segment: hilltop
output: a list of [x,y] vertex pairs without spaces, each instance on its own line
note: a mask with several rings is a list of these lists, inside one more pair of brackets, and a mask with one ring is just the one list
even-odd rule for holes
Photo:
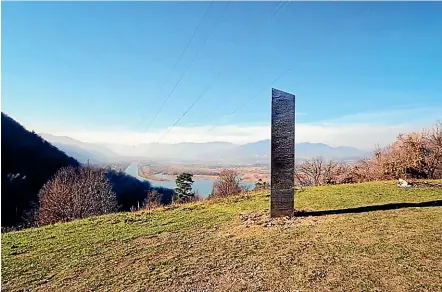
[[[442,287],[442,232],[439,225],[442,220],[442,190],[423,188],[401,189],[396,187],[395,182],[375,182],[359,184],[316,187],[308,188],[296,194],[296,209],[310,211],[292,220],[268,221],[269,196],[267,192],[254,193],[217,200],[212,200],[137,212],[113,214],[2,234],[2,291],[13,291],[28,289],[43,291],[60,290],[67,291],[91,290],[102,291],[110,287],[117,291],[239,291],[295,291],[360,291],[364,290],[391,291],[440,291]],[[333,210],[326,212],[311,212]]]

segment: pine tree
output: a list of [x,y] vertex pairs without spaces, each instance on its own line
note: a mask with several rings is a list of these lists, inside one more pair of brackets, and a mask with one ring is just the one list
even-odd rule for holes
[[259,190],[263,187],[263,183],[262,179],[259,179],[257,183],[255,183],[255,190]]
[[178,175],[175,181],[175,182],[177,186],[175,190],[177,197],[177,201],[180,202],[184,202],[189,201],[193,198],[195,194],[192,190],[192,185],[194,181],[192,180],[193,176],[192,174],[187,173],[183,173],[179,175]]

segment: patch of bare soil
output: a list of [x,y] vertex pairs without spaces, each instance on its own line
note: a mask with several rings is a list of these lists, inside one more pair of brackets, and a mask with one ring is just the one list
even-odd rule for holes
[[240,214],[239,216],[243,226],[247,228],[254,225],[257,226],[261,226],[267,228],[277,228],[286,229],[292,226],[302,224],[313,225],[318,223],[318,219],[310,217],[301,217],[296,215],[306,211],[296,211],[293,216],[287,216],[276,218],[271,218],[269,209],[266,209],[260,212],[248,214]]

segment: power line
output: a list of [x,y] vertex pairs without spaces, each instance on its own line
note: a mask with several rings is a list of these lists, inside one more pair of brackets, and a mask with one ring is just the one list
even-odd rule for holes
[[[211,33],[212,33],[221,17],[219,17],[215,23],[211,28],[211,29],[207,35],[199,49],[181,75],[170,92],[169,93],[164,101],[160,107],[151,120],[146,130],[144,131],[148,131],[153,122],[161,111],[172,95],[173,94],[187,72],[188,70],[195,61],[210,37]],[[230,4],[229,2],[228,7]]]
[[[253,96],[229,114],[223,116],[221,119],[223,119],[234,114],[255,98],[260,94],[266,90],[268,89],[266,88]],[[283,8],[287,6],[287,4],[292,0],[290,0],[286,2],[284,1],[282,1],[275,9],[275,12],[272,14],[273,16],[280,12]],[[270,87],[275,83],[282,77],[290,71],[292,69],[288,69],[277,77],[270,85]],[[219,123],[211,127],[206,133],[207,133],[213,130]],[[281,7],[281,10],[280,8],[278,12],[278,7]],[[285,2],[284,5],[282,2]]]
[[[280,1],[280,3],[275,7],[273,12],[272,13],[265,26],[269,23],[270,23],[272,19],[286,7],[291,0],[287,1]],[[240,106],[230,113],[226,115],[225,115],[220,119],[223,119],[228,116],[230,116],[234,114],[242,108],[257,96],[266,90],[268,89],[266,87],[262,90],[254,95],[244,103],[240,105]],[[290,71],[290,68],[279,75],[278,76],[270,85],[271,86],[279,80],[279,79]],[[215,124],[214,126],[209,129],[206,133],[212,131],[217,125]],[[262,40],[263,34],[259,35],[261,36],[259,40],[260,41]]]
[[[213,83],[212,82],[198,97],[183,113],[165,133],[154,145],[151,151],[155,150],[156,147],[167,135],[181,120],[201,99],[213,85]],[[267,90],[267,87],[266,87],[251,97],[229,114],[229,115],[233,115],[235,113],[255,98],[266,90]],[[276,77],[270,85],[271,86],[275,83],[286,74],[291,70],[289,69],[284,71]],[[212,130],[217,126],[215,124],[212,128],[207,131],[208,133]],[[221,71],[220,71],[218,75],[220,75]]]
[[154,147],[159,144],[166,136],[181,120],[201,99],[209,90],[213,85],[213,83],[209,85],[198,97],[183,113],[175,122],[165,133],[154,145],[152,151],[156,148]]
[[[264,88],[257,93],[253,95],[243,103],[232,111],[232,112],[228,114],[223,116],[221,119],[223,119],[229,116],[233,115],[237,112],[254,99],[259,95],[268,90],[268,87],[270,87],[274,84],[281,78],[285,75],[291,70],[289,68],[278,75],[272,82],[269,86]],[[207,133],[213,130],[219,123],[211,127],[206,133]]]
[[[186,109],[183,113],[165,133],[153,146],[152,152],[155,148],[155,146],[159,144],[167,135],[179,122],[202,98],[208,90],[212,87],[214,82],[209,85],[195,101]],[[269,23],[273,18],[273,17],[277,15],[277,13],[281,11],[287,4],[288,2],[284,1],[281,1],[275,8],[268,21]],[[258,95],[265,90],[266,89],[264,89],[243,104],[237,109],[232,112],[232,114],[234,113],[244,106],[254,98]],[[288,72],[284,72],[284,73],[279,75],[272,83],[273,84],[274,83],[285,74]],[[222,70],[218,71],[218,76],[221,74]],[[215,80],[217,79],[216,77]],[[180,78],[179,81],[181,80]]]
[[[274,17],[287,5],[289,1],[280,1],[280,2],[275,8],[267,22],[264,26],[265,27],[273,18]],[[149,124],[148,129],[147,127],[146,132],[150,127],[153,121],[164,106],[166,103],[168,99],[166,99],[161,106],[160,109],[155,115]],[[180,82],[184,74],[183,74],[179,80],[178,83]],[[173,88],[172,92],[174,91],[176,87]],[[230,5],[230,2],[227,4]],[[261,37],[263,36],[262,34]],[[226,9],[227,11],[227,8]]]
[[[162,136],[156,144],[154,144],[154,148],[155,150],[155,146],[159,144],[165,137],[178,123],[193,107],[204,95],[209,89],[213,84],[207,88],[203,92],[190,106],[171,127],[169,127],[168,131]],[[268,89],[268,87],[266,87],[248,99],[242,104],[238,107],[233,110],[230,114],[223,116],[223,118],[227,116],[235,114],[237,112],[251,101],[257,97],[259,95]],[[286,7],[291,0],[287,1],[288,2],[282,1],[277,6],[274,12],[271,18],[273,17],[284,8]],[[291,70],[291,68],[284,71],[276,77],[273,81],[269,86],[270,88],[274,84]],[[217,125],[216,123],[214,126],[209,129],[206,133],[212,131]],[[278,9],[279,7],[282,7],[278,10]]]
[[[281,12],[288,4],[291,0],[287,1],[283,1],[285,0],[281,1],[276,6],[270,16],[267,20],[263,26],[263,28],[267,26],[279,12]],[[264,34],[260,34],[259,39],[258,37],[258,42],[262,41],[262,39],[264,36]],[[203,120],[205,120],[212,115],[210,113],[205,116],[204,116]],[[253,75],[252,75],[250,76],[249,77],[247,83],[253,79]]]
[[[162,93],[164,89],[165,86],[170,79],[178,65],[187,51],[191,43],[192,42],[203,23],[212,7],[215,1],[216,0],[212,0],[212,1],[209,5],[205,11],[205,12],[197,25],[193,31],[192,35],[191,36],[188,40],[185,46],[181,52],[178,58],[164,82],[163,82],[161,86],[158,94]],[[145,120],[142,116],[142,121],[138,124],[141,125]]]
[[[284,1],[280,1],[280,3],[275,7],[274,11],[271,16],[272,19],[275,16],[286,7],[291,0],[286,1],[282,0]],[[279,8],[281,9],[278,9]]]

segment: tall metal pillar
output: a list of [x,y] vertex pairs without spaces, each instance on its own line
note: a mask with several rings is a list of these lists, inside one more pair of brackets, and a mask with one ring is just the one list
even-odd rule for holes
[[295,95],[291,94],[272,88],[272,105],[271,138],[271,217],[292,216],[294,211],[294,178],[295,156]]

